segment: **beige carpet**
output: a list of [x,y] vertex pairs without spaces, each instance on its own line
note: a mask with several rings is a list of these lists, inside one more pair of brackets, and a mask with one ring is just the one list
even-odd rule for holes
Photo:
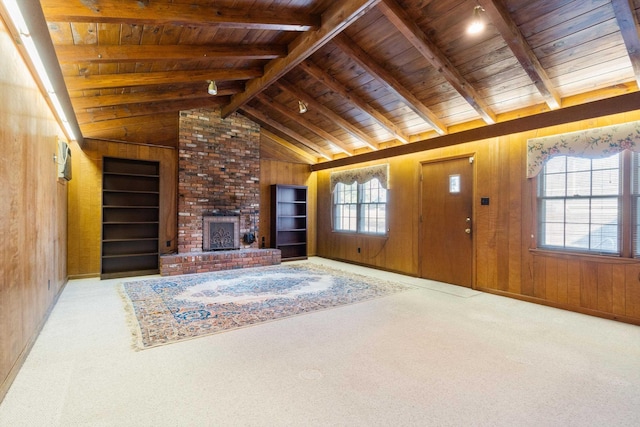
[[311,260],[418,286],[414,289],[374,300],[262,324],[143,351],[133,351],[123,305],[116,289],[119,281],[77,280],[69,283],[11,389],[0,406],[0,426],[327,426],[640,426],[640,327],[558,310],[442,284],[315,259]]

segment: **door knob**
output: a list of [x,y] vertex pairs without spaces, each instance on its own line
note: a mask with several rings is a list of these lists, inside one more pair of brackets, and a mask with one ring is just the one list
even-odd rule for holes
[[471,234],[471,228],[466,228],[465,231],[465,233],[470,234]]

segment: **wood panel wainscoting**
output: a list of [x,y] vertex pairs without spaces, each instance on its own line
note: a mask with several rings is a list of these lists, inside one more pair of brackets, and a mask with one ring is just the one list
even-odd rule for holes
[[551,306],[640,325],[640,260],[573,254],[560,254],[549,251],[531,250],[530,276],[532,280],[517,295],[507,291],[478,287],[481,290]]
[[[419,232],[420,220],[420,163],[474,153],[475,172],[472,213],[473,259],[473,288],[484,291],[636,324],[640,324],[640,260],[628,259],[619,261],[607,257],[571,256],[533,250],[536,219],[535,198],[535,180],[526,178],[526,145],[527,139],[640,120],[640,110],[511,134],[460,144],[333,168],[317,169],[317,255],[325,257],[415,276],[420,274]],[[337,233],[332,231],[330,179],[331,171],[367,166],[380,163],[389,163],[388,225],[390,230],[386,236],[370,236],[352,233]],[[482,204],[480,199],[486,199],[488,204]]]

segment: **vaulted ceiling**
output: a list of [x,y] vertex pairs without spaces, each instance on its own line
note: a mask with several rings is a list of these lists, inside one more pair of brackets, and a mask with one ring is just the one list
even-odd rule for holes
[[[638,27],[639,0],[226,0],[40,0],[74,111],[84,138],[175,146],[178,139],[178,112],[194,108],[220,108],[224,117],[237,112],[261,123],[264,137],[285,147],[291,155],[315,163],[432,139],[437,137],[638,91],[640,72],[640,46]],[[472,36],[465,31],[478,5],[487,28]],[[208,81],[216,81],[218,95],[207,94]],[[298,102],[304,102],[309,110],[301,115]]]

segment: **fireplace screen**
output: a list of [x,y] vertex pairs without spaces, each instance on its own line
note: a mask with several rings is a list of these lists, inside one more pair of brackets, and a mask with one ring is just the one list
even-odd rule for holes
[[203,251],[209,251],[224,250],[239,249],[240,245],[239,240],[239,216],[207,216],[203,218]]

